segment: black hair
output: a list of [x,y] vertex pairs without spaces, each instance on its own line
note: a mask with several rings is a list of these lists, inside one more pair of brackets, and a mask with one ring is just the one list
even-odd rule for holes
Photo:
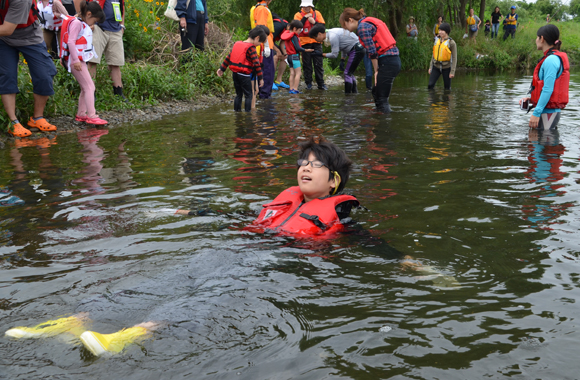
[[98,2],[93,1],[88,3],[86,2],[81,2],[80,7],[80,14],[82,19],[86,19],[87,12],[91,12],[92,16],[96,18],[99,22],[104,22],[105,20],[105,15],[103,10],[99,4]]
[[254,28],[261,28],[264,32],[268,37],[270,35],[270,31],[268,27],[264,25],[259,25]]
[[259,41],[263,43],[264,42],[266,41],[267,37],[267,36],[261,26],[258,26],[250,30],[248,37],[252,39],[254,39],[257,37],[259,37]]
[[559,30],[556,26],[552,24],[548,24],[539,28],[537,32],[537,37],[543,37],[547,44],[554,47],[552,48],[560,51],[561,45],[561,41],[559,40],[560,34]]
[[324,163],[329,170],[329,180],[334,179],[333,171],[336,171],[340,176],[340,183],[336,192],[337,193],[342,191],[348,181],[352,165],[352,161],[347,156],[345,152],[337,146],[321,137],[318,142],[312,137],[307,142],[300,144],[300,152],[299,159],[308,159],[311,152],[319,160]]
[[295,29],[299,29],[303,28],[303,23],[299,20],[292,20],[288,25],[288,29],[290,30]]
[[444,22],[442,23],[441,23],[438,29],[441,30],[445,31],[449,36],[451,29],[450,24]]
[[321,33],[325,33],[326,31],[325,24],[322,24],[318,23],[314,25],[309,32],[309,37],[314,39]]

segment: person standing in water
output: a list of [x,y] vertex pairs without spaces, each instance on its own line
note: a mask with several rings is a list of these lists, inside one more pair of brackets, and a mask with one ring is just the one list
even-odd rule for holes
[[529,128],[548,129],[556,129],[560,119],[561,109],[564,109],[568,102],[569,96],[569,85],[570,75],[569,70],[570,66],[567,54],[560,51],[561,45],[559,29],[554,24],[549,24],[540,28],[537,32],[537,37],[535,42],[538,50],[542,50],[544,55],[535,68],[529,96],[525,97],[520,100],[520,105],[526,108],[525,103],[529,102],[534,109],[533,113],[529,121]]
[[363,9],[357,10],[350,8],[345,8],[343,12],[344,25],[348,31],[357,32],[361,43],[366,49],[369,57],[371,59],[374,71],[374,85],[372,91],[377,110],[384,112],[390,112],[389,98],[394,80],[401,70],[401,62],[396,42],[385,23],[377,18],[367,17]]
[[440,75],[443,75],[444,87],[446,89],[451,89],[451,80],[454,76],[457,63],[457,50],[456,43],[449,37],[450,29],[450,25],[447,23],[442,23],[439,27],[439,36],[435,41],[433,48],[433,55],[430,64],[429,72],[430,76],[429,81],[428,88],[433,89]]

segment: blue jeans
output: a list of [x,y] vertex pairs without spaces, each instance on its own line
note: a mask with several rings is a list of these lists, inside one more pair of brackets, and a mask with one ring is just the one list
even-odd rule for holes
[[18,82],[18,71],[19,53],[21,53],[27,62],[33,86],[33,93],[42,96],[50,96],[54,94],[53,85],[53,77],[58,73],[44,42],[39,44],[24,46],[13,47],[0,40],[0,80],[0,94],[15,94],[19,93]]
[[498,23],[493,23],[492,25],[491,34],[491,38],[496,38],[498,37],[498,33],[500,24]]

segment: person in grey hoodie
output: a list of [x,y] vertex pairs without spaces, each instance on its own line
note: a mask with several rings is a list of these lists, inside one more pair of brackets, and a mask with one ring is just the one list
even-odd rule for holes
[[[360,43],[358,36],[354,33],[342,28],[334,28],[327,31],[323,25],[316,25],[309,31],[309,36],[319,42],[325,42],[331,46],[331,53],[317,53],[326,58],[337,58],[341,53],[341,68],[344,67],[345,93],[357,93],[357,82],[354,73],[360,63],[363,59],[365,54],[365,50]],[[311,55],[317,54],[316,50]]]

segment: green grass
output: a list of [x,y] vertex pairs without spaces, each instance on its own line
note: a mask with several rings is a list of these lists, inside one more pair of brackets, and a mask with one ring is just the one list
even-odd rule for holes
[[[535,42],[537,30],[546,23],[529,22],[521,24],[516,33],[516,38],[503,41],[503,34],[500,26],[500,38],[494,39],[485,36],[481,30],[475,41],[463,39],[464,29],[454,28],[451,33],[451,37],[456,41],[458,49],[458,67],[494,69],[500,70],[517,69],[529,69],[534,67],[542,54],[536,48]],[[429,34],[423,32],[421,37],[417,40],[401,37],[397,42],[400,52],[403,70],[423,70],[428,68],[432,52],[433,42]],[[562,48],[569,56],[571,63],[580,63],[580,23],[572,22],[556,23],[561,32]]]

